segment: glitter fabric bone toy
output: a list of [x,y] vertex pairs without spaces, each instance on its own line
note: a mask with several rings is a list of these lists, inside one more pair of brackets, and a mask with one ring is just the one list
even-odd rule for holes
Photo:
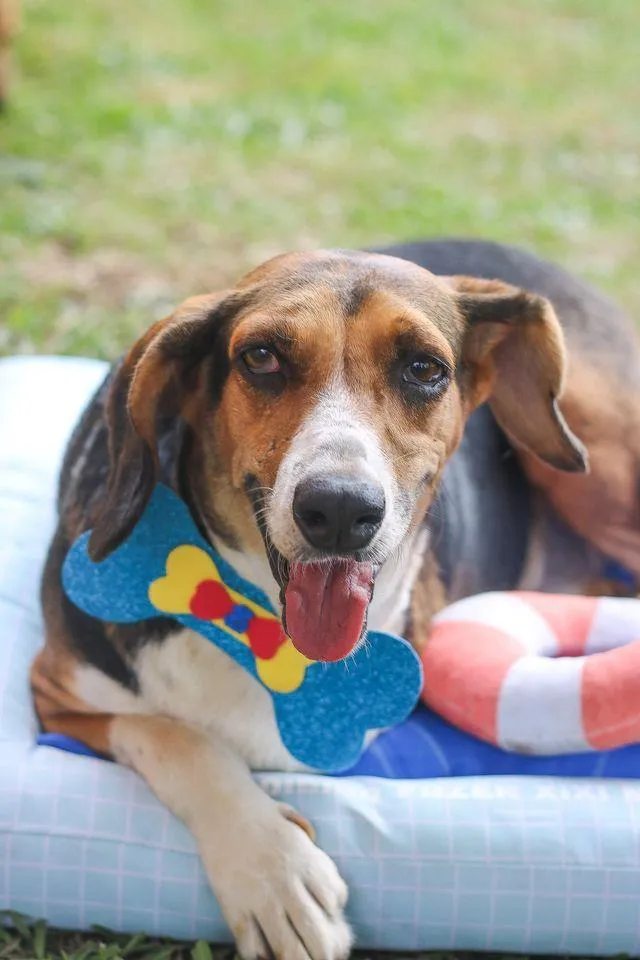
[[200,535],[185,504],[165,486],[157,486],[145,512],[127,540],[103,562],[94,563],[87,552],[88,533],[82,536],[69,551],[63,571],[64,587],[70,599],[88,614],[109,622],[132,622],[168,615],[213,642],[251,674],[270,692],[282,741],[292,755],[304,765],[327,772],[337,772],[353,765],[361,754],[367,731],[394,726],[408,717],[418,699],[422,683],[421,663],[407,641],[388,634],[368,632],[366,642],[347,659],[326,664],[309,660],[293,646],[263,591],[240,577]]

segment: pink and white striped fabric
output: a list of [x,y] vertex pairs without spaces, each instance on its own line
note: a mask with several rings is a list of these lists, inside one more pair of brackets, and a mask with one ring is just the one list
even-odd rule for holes
[[610,749],[640,741],[640,599],[597,598],[518,592],[482,594],[456,602],[437,615],[423,657],[425,676],[423,701],[452,724],[484,740],[514,752],[548,755]]

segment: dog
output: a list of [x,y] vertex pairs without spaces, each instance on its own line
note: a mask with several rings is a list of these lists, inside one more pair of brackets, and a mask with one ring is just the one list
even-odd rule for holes
[[171,316],[153,325],[110,372],[83,414],[67,448],[59,483],[59,523],[48,552],[41,589],[47,641],[32,666],[32,688],[41,725],[47,730],[69,735],[140,773],[160,800],[191,829],[215,895],[245,960],[268,956],[293,960],[340,960],[350,952],[352,938],[345,916],[347,888],[333,863],[314,842],[312,828],[297,812],[266,796],[250,771],[300,769],[279,740],[269,696],[257,682],[214,645],[166,617],[128,626],[99,622],[74,607],[61,588],[61,567],[72,542],[89,529],[91,557],[101,561],[127,538],[160,480],[180,493],[202,533],[243,577],[262,588],[279,611],[297,648],[312,659],[339,660],[360,645],[367,628],[406,635],[418,650],[428,641],[430,617],[447,602],[484,590],[522,587],[589,593],[609,558],[640,575],[638,472],[640,448],[640,353],[634,327],[616,304],[562,270],[523,251],[483,241],[436,240],[375,251],[325,251],[280,255],[251,272],[230,289],[189,299]]

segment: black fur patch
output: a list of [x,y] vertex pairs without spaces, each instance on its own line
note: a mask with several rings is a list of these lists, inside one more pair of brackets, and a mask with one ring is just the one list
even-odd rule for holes
[[372,293],[372,287],[365,281],[358,281],[348,286],[346,284],[344,289],[340,291],[340,296],[341,304],[346,316],[349,318],[356,316],[362,309]]
[[115,681],[135,693],[139,693],[139,684],[135,673],[124,659],[111,638],[107,636],[104,624],[86,614],[72,603],[63,592],[62,607],[65,625],[71,648],[79,660],[90,664]]

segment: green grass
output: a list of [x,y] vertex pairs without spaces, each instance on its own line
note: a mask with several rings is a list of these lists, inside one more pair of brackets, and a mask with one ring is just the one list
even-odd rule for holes
[[[0,960],[86,960],[235,960],[236,954],[232,948],[212,948],[202,940],[190,945],[151,938],[142,933],[133,936],[119,935],[97,926],[91,934],[68,933],[52,930],[42,921],[31,921],[19,914],[10,911],[0,912]],[[3,928],[1,924],[3,917],[9,925]]]
[[[0,911],[0,960],[237,960],[237,956],[232,948],[215,948],[201,940],[192,945],[148,938],[142,933],[132,937],[118,935],[102,928],[96,928],[93,934],[86,935],[72,934],[50,930],[43,921],[31,922],[18,914]],[[469,954],[432,953],[419,955],[397,955],[392,959],[389,954],[369,953],[359,953],[359,960],[466,960],[472,960]],[[494,955],[486,954],[483,960],[498,960]],[[10,928],[2,928],[3,918],[11,924]],[[505,956],[501,960],[510,960]]]
[[18,71],[10,109],[0,123],[0,351],[67,351],[113,357],[145,326],[185,295],[227,284],[250,265],[282,249],[320,245],[360,245],[437,233],[484,235],[533,247],[604,285],[632,310],[640,313],[640,290],[636,280],[639,247],[640,111],[637,107],[637,48],[640,8],[636,0],[481,0],[320,0],[298,4],[283,0],[146,0],[123,5],[119,0],[25,0],[25,25],[17,46]]
[[[134,936],[118,935],[102,928],[96,928],[92,934],[83,935],[66,933],[50,930],[43,921],[32,922],[18,914],[0,911],[0,960],[81,960],[238,960],[233,948],[215,948],[203,941],[187,944],[149,938],[142,933]],[[395,960],[464,960],[464,956],[439,953],[419,955],[397,955]],[[390,954],[368,953],[359,954],[360,960],[391,960]],[[2,929],[3,916],[12,925],[8,928]],[[492,960],[492,955],[486,955],[485,960]]]
[[[357,246],[434,234],[480,235],[532,247],[603,285],[639,317],[640,113],[637,101],[637,44],[640,10],[637,0],[393,0],[269,0],[90,0],[25,0],[25,25],[16,49],[17,73],[9,111],[0,121],[0,352],[61,352],[114,357],[145,327],[185,295],[226,285],[247,267],[281,250],[321,245]],[[169,947],[151,940],[54,934],[41,926],[0,933],[0,960],[62,958],[210,960],[205,945]]]

